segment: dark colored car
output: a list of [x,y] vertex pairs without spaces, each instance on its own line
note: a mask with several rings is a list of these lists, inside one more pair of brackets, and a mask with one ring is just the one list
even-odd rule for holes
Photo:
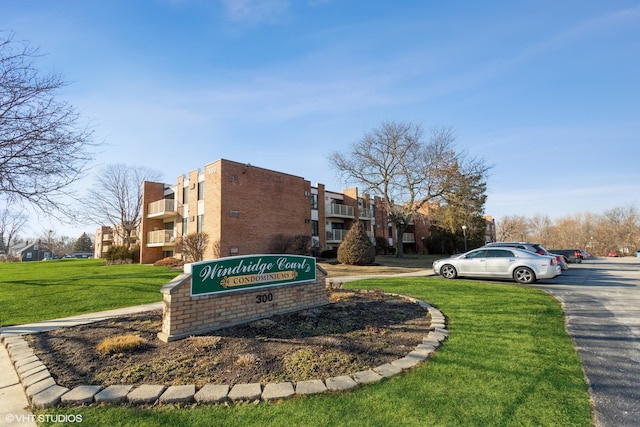
[[582,263],[583,257],[582,251],[578,249],[554,249],[549,251],[551,252],[563,255],[567,260],[567,262],[572,263]]

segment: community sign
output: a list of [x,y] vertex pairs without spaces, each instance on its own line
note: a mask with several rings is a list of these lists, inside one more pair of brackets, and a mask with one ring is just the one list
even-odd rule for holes
[[263,255],[235,256],[185,265],[185,272],[192,274],[191,295],[200,295],[232,291],[249,288],[263,287],[291,283],[310,282],[316,280],[316,272],[315,257],[283,254],[279,255]]

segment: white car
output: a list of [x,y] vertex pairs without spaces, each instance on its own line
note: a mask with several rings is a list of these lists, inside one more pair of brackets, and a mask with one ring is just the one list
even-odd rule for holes
[[434,273],[449,279],[453,279],[457,277],[471,277],[512,279],[519,283],[528,284],[533,283],[537,280],[553,278],[561,274],[561,269],[555,257],[542,255],[527,251],[510,247],[493,247],[484,247],[444,259],[436,260],[433,264]]

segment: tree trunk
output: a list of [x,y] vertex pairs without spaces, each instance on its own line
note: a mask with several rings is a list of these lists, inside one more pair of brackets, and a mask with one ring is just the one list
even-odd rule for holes
[[406,231],[407,227],[403,224],[396,224],[396,257],[399,258],[404,258],[403,237],[405,231]]

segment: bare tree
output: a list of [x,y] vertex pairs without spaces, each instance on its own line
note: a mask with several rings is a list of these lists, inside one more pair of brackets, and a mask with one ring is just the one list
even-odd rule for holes
[[6,208],[0,212],[0,251],[5,250],[3,251],[7,252],[18,232],[24,227],[28,220],[28,216],[21,213],[15,212]]
[[472,183],[480,188],[483,184],[489,168],[483,162],[455,149],[453,131],[449,128],[433,128],[428,142],[424,141],[422,127],[409,123],[384,122],[379,128],[367,133],[345,153],[333,152],[329,157],[329,162],[342,177],[364,186],[364,191],[379,195],[382,199],[390,221],[394,223],[397,232],[396,241],[398,258],[403,256],[402,236],[418,212],[431,204],[447,203],[456,194],[461,194],[458,190]]
[[201,232],[195,232],[179,238],[177,243],[185,261],[190,262],[197,262],[203,260],[205,251],[209,242],[209,237],[207,233]]
[[107,165],[97,176],[94,187],[89,191],[85,204],[87,219],[102,224],[108,224],[113,226],[115,232],[119,234],[128,247],[131,243],[131,236],[136,234],[141,219],[142,209],[142,182],[147,181],[158,181],[161,175],[158,171],[143,167],[135,167],[122,164]]
[[631,205],[626,207],[619,207],[606,211],[603,215],[603,220],[607,223],[612,239],[612,243],[608,249],[612,251],[620,251],[625,255],[632,253],[635,254],[638,249],[640,222],[640,216],[635,206]]
[[497,233],[497,239],[499,242],[510,241],[523,241],[527,239],[529,234],[529,222],[525,216],[506,216],[496,223]]
[[88,127],[80,124],[79,115],[74,108],[65,102],[56,99],[57,92],[66,84],[58,74],[40,75],[33,62],[39,55],[38,49],[25,42],[15,42],[11,33],[6,38],[0,31],[0,196],[8,201],[28,202],[44,212],[67,211],[60,197],[67,195],[69,186],[83,177],[92,155],[90,151],[92,132]]
[[52,252],[52,255],[59,258],[69,253],[73,252],[73,242],[70,237],[66,236],[62,236],[58,237],[56,231],[49,229],[48,230],[44,229],[36,240]]

